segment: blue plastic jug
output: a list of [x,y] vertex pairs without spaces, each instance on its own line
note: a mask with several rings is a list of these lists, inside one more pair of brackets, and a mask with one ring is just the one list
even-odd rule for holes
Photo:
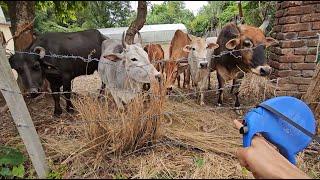
[[296,164],[295,156],[299,152],[306,148],[312,140],[312,135],[314,136],[316,129],[316,122],[313,114],[309,107],[302,101],[296,98],[288,96],[283,96],[270,99],[262,103],[255,108],[251,109],[244,117],[244,124],[247,131],[244,132],[243,143],[243,147],[250,147],[252,139],[256,133],[259,133],[270,142],[277,146],[281,154],[289,160],[292,164]]

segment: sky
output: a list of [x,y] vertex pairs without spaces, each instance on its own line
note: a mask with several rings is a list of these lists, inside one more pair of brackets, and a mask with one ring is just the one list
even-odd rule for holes
[[[184,1],[186,8],[192,11],[194,15],[196,15],[202,6],[207,4],[209,2],[205,1]],[[136,10],[138,5],[138,1],[131,1],[131,5],[134,10]],[[151,4],[160,4],[164,2],[165,1],[151,1]]]

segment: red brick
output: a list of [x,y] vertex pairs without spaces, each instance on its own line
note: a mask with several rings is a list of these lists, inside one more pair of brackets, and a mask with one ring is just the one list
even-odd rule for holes
[[302,76],[305,77],[313,77],[314,73],[315,73],[314,70],[302,70]]
[[284,36],[284,39],[287,40],[296,39],[298,35],[298,33],[294,32],[288,32],[290,33],[286,33]]
[[299,55],[285,55],[287,56],[283,56],[279,57],[279,62],[284,63],[291,63],[289,62],[294,63],[300,63],[304,62],[304,58],[306,58],[302,55],[297,56]]
[[282,25],[276,25],[278,26],[274,26],[272,30],[274,32],[280,32],[282,27]]
[[306,46],[311,47],[316,47],[318,43],[318,39],[309,39],[304,42],[306,42]]
[[315,30],[319,30],[320,28],[320,21],[318,22],[313,22],[312,25],[312,29]]
[[290,7],[284,10],[283,16],[295,15],[299,15],[304,14],[312,13],[314,8],[313,9],[313,5],[308,5],[306,6],[302,6]]
[[[284,49],[277,47],[270,47],[270,51],[274,53],[276,55],[293,55],[294,53],[294,49],[290,48],[284,48]],[[276,59],[274,58],[273,58],[271,59]],[[277,57],[278,59],[278,56]]]
[[299,91],[302,92],[306,92],[309,86],[310,85],[299,85],[298,88]]
[[316,55],[307,55],[305,58],[305,62],[315,62],[316,58]]
[[282,3],[281,7],[284,8],[290,7],[297,6],[302,4],[302,1],[286,1],[282,2]]
[[305,45],[305,42],[302,40],[292,40],[288,41],[281,41],[280,43],[280,47],[283,48],[294,48],[301,47]]
[[299,84],[306,85],[310,84],[312,78],[298,77],[290,77],[289,80],[290,78],[289,82],[293,84],[297,84],[301,85]]
[[287,70],[291,68],[291,63],[278,63],[280,62],[270,60],[269,63],[270,66],[277,69],[282,70]]
[[301,18],[301,22],[306,22],[319,21],[320,19],[320,13],[314,13],[312,14],[307,14],[302,16]]
[[281,3],[277,3],[276,6],[276,10],[279,10],[281,7]]
[[278,10],[277,12],[276,10],[275,17],[277,18],[282,17],[284,13],[284,10]]
[[315,12],[320,12],[320,4],[317,4],[316,9],[315,7]]
[[298,85],[294,84],[279,84],[279,89],[283,91],[294,91],[298,90]]
[[283,25],[282,32],[293,32],[306,31],[310,29],[310,23],[296,23],[298,24],[293,24]]
[[293,63],[292,65],[292,69],[297,70],[314,70],[316,66],[315,63]]
[[297,70],[275,70],[274,74],[278,77],[282,77],[293,76],[297,75],[301,73],[301,71]]
[[300,48],[295,48],[294,53],[296,55],[315,55],[316,53],[316,48],[313,48],[304,47]]
[[319,1],[303,1],[303,4],[315,4],[319,3]]
[[298,37],[303,37],[312,36],[316,36],[318,32],[319,34],[320,32],[320,31],[301,31],[303,32],[299,32]]
[[283,17],[279,19],[279,23],[280,25],[285,24],[299,23],[300,21],[300,16],[286,16],[288,17]]

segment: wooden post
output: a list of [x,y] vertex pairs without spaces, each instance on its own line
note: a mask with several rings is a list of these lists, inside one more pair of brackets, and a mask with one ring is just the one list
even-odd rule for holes
[[39,178],[47,178],[48,168],[45,158],[45,154],[38,135],[33,124],[32,120],[24,100],[22,95],[20,94],[20,90],[16,81],[14,77],[8,60],[5,54],[4,48],[0,45],[0,88],[8,106],[17,128],[22,139],[25,145],[30,158]]

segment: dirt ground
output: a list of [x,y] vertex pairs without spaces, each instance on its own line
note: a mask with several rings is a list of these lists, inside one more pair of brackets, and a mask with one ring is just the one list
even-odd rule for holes
[[[60,118],[52,117],[54,105],[51,96],[47,95],[37,100],[26,99],[27,106],[45,151],[50,168],[62,178],[254,178],[250,172],[241,167],[234,154],[235,150],[242,145],[241,136],[233,126],[232,120],[243,117],[237,115],[231,108],[234,103],[234,98],[229,93],[225,93],[225,104],[221,107],[216,107],[217,97],[216,91],[205,94],[205,107],[197,105],[195,97],[191,95],[182,97],[173,97],[165,99],[164,111],[170,114],[171,118],[166,118],[163,127],[163,137],[153,146],[147,148],[143,151],[129,153],[129,155],[104,157],[83,149],[86,142],[84,142],[79,113],[68,114],[65,110]],[[14,124],[9,110],[0,117],[0,145],[14,146],[27,154],[23,143]],[[314,143],[311,149],[304,150],[297,158],[299,168],[313,178],[320,178],[320,165],[319,152],[314,150]],[[85,95],[88,91],[98,93],[101,82],[96,72],[92,75],[77,77],[73,83],[73,91]],[[243,96],[241,100],[242,107],[253,106],[264,99],[247,98]],[[166,142],[166,137],[171,137],[191,146],[185,147]],[[27,164],[27,177],[32,178],[36,177],[29,160]],[[215,74],[212,74],[212,88],[217,90],[217,84],[215,80]],[[0,108],[5,104],[4,99],[0,95]],[[184,93],[194,92],[191,90],[178,90]],[[65,108],[65,103],[63,99],[61,105]],[[65,163],[71,157],[72,161]],[[91,95],[96,99],[96,94]],[[244,108],[245,113],[249,108]]]

